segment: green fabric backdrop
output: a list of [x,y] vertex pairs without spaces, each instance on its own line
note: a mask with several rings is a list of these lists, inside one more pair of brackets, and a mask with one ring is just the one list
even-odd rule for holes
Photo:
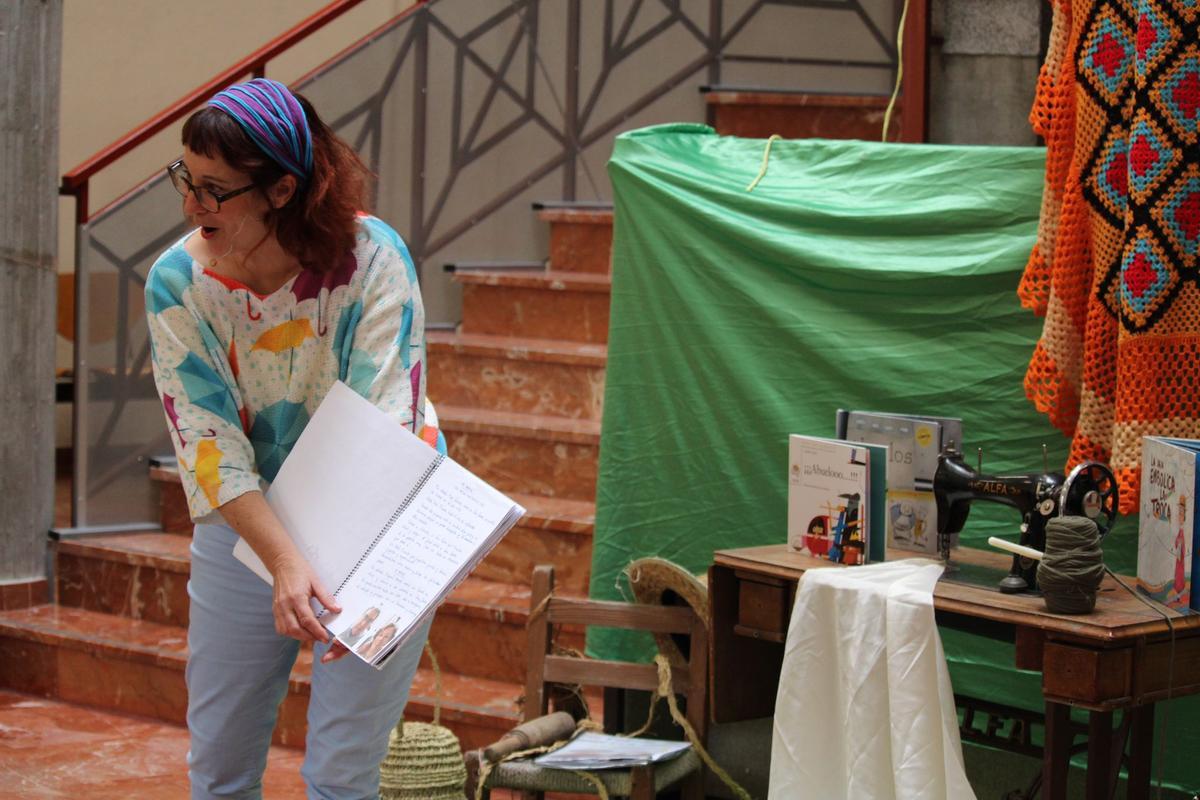
[[[707,126],[667,124],[620,135],[608,166],[615,202],[612,303],[590,594],[608,600],[629,596],[620,572],[634,558],[657,554],[702,573],[716,549],[784,542],[786,530],[787,436],[792,433],[832,436],[837,407],[960,416],[968,454],[982,446],[987,473],[1040,470],[1045,443],[1051,468],[1062,468],[1069,443],[1025,400],[1021,381],[1042,321],[1018,305],[1015,289],[1035,237],[1044,171],[1043,149],[880,144],[855,141],[798,140],[773,142],[766,175],[752,192],[745,191],[762,165],[765,141],[718,136]],[[943,635],[956,690],[1040,710],[1039,675],[1013,670],[1011,646],[947,630]],[[977,547],[990,535],[1016,536],[1017,511],[996,504],[976,503],[961,541]],[[602,630],[588,640],[589,652],[600,657],[642,659],[651,653],[650,641]],[[1105,542],[1106,563],[1125,574],[1135,570],[1136,519],[1123,519]],[[1200,734],[1177,731],[1171,749],[1200,752]],[[1181,758],[1169,768],[1178,780],[1196,771]]]

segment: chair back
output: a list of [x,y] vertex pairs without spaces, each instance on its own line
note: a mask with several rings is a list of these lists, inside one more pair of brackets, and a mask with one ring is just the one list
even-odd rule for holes
[[557,684],[653,691],[659,686],[658,669],[654,663],[635,663],[594,659],[553,651],[552,631],[556,625],[576,625],[647,631],[651,633],[689,634],[690,642],[685,664],[672,666],[671,685],[673,692],[686,698],[686,717],[702,742],[706,740],[707,718],[708,635],[706,622],[689,606],[662,606],[562,597],[554,595],[554,567],[544,565],[534,568],[529,623],[527,684],[524,714],[526,721],[549,712],[550,687]]

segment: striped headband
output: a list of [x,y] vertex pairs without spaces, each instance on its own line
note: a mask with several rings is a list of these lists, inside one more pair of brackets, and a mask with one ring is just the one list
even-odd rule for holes
[[231,87],[216,94],[207,104],[228,113],[260,149],[275,162],[302,181],[307,181],[313,169],[313,158],[310,128],[303,109],[294,94],[284,84],[265,78],[257,78]]

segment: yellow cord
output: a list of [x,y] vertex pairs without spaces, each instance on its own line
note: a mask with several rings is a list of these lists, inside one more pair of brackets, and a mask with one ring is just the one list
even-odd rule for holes
[[886,142],[888,138],[888,133],[893,112],[901,87],[903,75],[903,37],[906,19],[909,7],[909,0],[905,0],[899,22],[899,29],[897,33],[897,68],[895,85],[884,116],[881,141]]
[[745,189],[746,192],[751,192],[765,176],[768,166],[769,155],[773,142],[784,138],[778,134],[773,134],[767,139],[763,154],[761,167],[759,173],[749,185]]

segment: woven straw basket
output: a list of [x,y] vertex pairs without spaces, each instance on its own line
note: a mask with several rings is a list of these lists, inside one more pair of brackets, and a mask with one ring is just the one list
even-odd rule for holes
[[463,800],[466,777],[466,770],[458,740],[450,730],[439,725],[401,720],[389,737],[389,752],[381,764],[380,800]]

